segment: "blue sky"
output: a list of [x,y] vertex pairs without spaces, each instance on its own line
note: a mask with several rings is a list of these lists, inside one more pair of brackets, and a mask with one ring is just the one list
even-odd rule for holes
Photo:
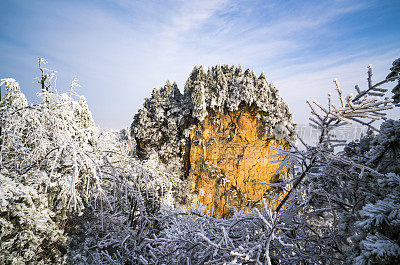
[[[97,124],[103,129],[127,127],[131,124],[133,117],[153,88],[162,86],[168,80],[176,80],[181,90],[187,77],[195,65],[236,64],[253,69],[257,74],[264,72],[269,81],[273,81],[294,114],[297,123],[305,123],[308,116],[305,100],[312,97],[323,102],[327,93],[334,88],[332,81],[336,76],[346,92],[358,84],[365,87],[367,64],[373,64],[375,80],[382,79],[387,74],[393,60],[400,57],[400,1],[228,1],[222,0],[206,1],[131,1],[127,0],[101,1],[37,1],[1,0],[0,8],[0,78],[12,77],[19,81],[23,91],[30,100],[35,100],[35,93],[39,91],[39,86],[31,82],[39,74],[36,66],[38,56],[48,59],[48,67],[58,71],[58,90],[67,90],[71,81],[76,76],[82,86],[77,92],[86,96]],[[393,111],[391,116],[399,114]]]

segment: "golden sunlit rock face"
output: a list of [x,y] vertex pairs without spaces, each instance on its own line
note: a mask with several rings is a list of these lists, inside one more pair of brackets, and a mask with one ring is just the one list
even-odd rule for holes
[[271,149],[269,145],[285,148],[287,144],[285,140],[278,141],[264,133],[263,124],[257,117],[257,111],[246,107],[237,111],[224,113],[212,112],[191,131],[190,164],[189,179],[191,183],[191,191],[195,194],[193,204],[200,203],[213,210],[214,215],[225,218],[231,217],[235,209],[248,212],[251,207],[258,207],[262,205],[262,201],[266,194],[273,195],[278,192],[269,187],[259,183],[262,182],[276,182],[277,178],[275,174],[279,163],[271,163],[270,155],[277,154],[275,150]]
[[237,210],[247,212],[253,208],[262,206],[262,200],[266,199],[268,205],[268,195],[282,195],[278,189],[260,184],[260,182],[275,182],[280,179],[275,174],[279,163],[271,163],[271,155],[277,153],[270,146],[288,148],[286,139],[290,139],[294,130],[293,118],[287,105],[280,96],[278,90],[272,82],[268,82],[263,72],[258,76],[248,68],[244,72],[240,66],[218,65],[204,70],[202,66],[195,67],[187,79],[183,95],[175,83],[167,82],[164,87],[154,89],[150,98],[146,99],[143,106],[135,116],[131,126],[131,134],[136,143],[135,155],[150,165],[155,165],[160,170],[179,178],[160,184],[168,190],[160,194],[170,194],[159,199],[175,207],[198,205],[200,203],[206,206],[208,210],[212,209],[215,216],[228,218]]

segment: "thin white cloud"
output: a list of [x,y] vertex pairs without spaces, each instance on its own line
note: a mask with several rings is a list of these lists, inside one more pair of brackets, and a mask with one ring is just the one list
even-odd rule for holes
[[[316,88],[325,77],[328,84],[335,73],[341,74],[340,69],[351,72],[363,66],[371,50],[363,49],[355,51],[348,47],[334,51],[330,50],[325,54],[315,54],[312,50],[319,38],[323,39],[333,35],[337,36],[341,34],[330,27],[330,23],[343,16],[368,8],[369,2],[352,3],[339,1],[304,6],[280,1],[281,5],[268,2],[211,0],[203,1],[138,1],[118,0],[108,2],[104,7],[90,2],[78,2],[70,3],[47,2],[32,6],[24,6],[35,19],[31,21],[26,21],[26,30],[20,38],[32,49],[31,57],[45,56],[58,69],[61,77],[77,74],[83,86],[81,92],[87,96],[97,122],[104,128],[117,128],[129,125],[137,110],[151,93],[151,88],[162,86],[167,79],[176,80],[181,89],[193,66],[201,64],[207,67],[216,64],[238,64],[252,68],[258,72],[264,71],[268,77],[277,83],[282,95],[296,113],[306,111],[298,103],[303,104],[305,95],[318,93]],[[395,53],[393,48],[388,47],[389,52],[383,61],[388,61]],[[297,93],[300,86],[308,92]],[[18,50],[12,51],[16,57]],[[44,17],[42,11],[49,15]]]
[[200,27],[209,20],[220,10],[227,8],[228,1],[224,0],[209,0],[205,1],[181,1],[182,5],[173,14],[171,19],[171,23],[164,28],[163,33],[167,35],[168,37],[172,35],[174,37],[179,34],[181,34],[191,30],[194,30]]

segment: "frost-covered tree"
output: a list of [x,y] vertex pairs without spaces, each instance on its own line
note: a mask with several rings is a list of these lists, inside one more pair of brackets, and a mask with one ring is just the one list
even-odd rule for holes
[[[39,103],[30,105],[21,91],[17,82],[12,79],[1,79],[1,84],[7,92],[0,100],[0,123],[1,131],[0,154],[0,264],[23,264],[24,262],[33,264],[90,263],[96,264],[103,263],[116,251],[122,253],[127,246],[136,246],[137,252],[130,250],[132,260],[136,259],[140,250],[139,243],[154,224],[150,217],[158,213],[161,202],[168,192],[164,174],[140,164],[129,156],[135,143],[130,142],[130,135],[123,131],[114,133],[108,132],[99,133],[84,97],[76,94],[74,90],[77,86],[76,79],[66,93],[59,93],[55,87],[55,72],[44,68],[45,60],[39,58],[41,92],[38,93]],[[125,240],[124,244],[115,247],[116,242]]]
[[[372,84],[372,66],[368,67],[368,88],[362,91],[356,86],[356,95],[343,96],[337,80],[335,82],[339,107],[334,102],[331,94],[328,95],[328,106],[324,107],[316,101],[308,102],[313,116],[310,120],[312,126],[320,131],[319,142],[314,146],[303,143],[305,150],[298,149],[294,144],[291,151],[280,150],[286,156],[281,165],[292,167],[294,172],[293,178],[285,179],[282,183],[287,192],[283,198],[277,198],[277,212],[287,216],[292,216],[290,222],[297,220],[308,234],[308,247],[320,248],[320,255],[328,256],[331,263],[342,263],[348,260],[360,264],[394,264],[390,262],[398,261],[398,236],[396,222],[400,221],[396,215],[397,199],[388,193],[396,192],[393,180],[398,172],[399,152],[398,121],[386,120],[385,111],[393,108],[392,101],[384,98],[385,89],[380,86],[399,79],[388,76],[385,80]],[[372,131],[359,141],[347,144],[334,138],[334,130],[347,123],[358,123],[367,127]],[[394,213],[377,208],[382,204],[382,200],[394,206]],[[384,212],[393,218],[392,226],[378,215]],[[378,218],[379,222],[373,222],[376,230],[365,225],[368,218]],[[387,234],[380,234],[383,230],[376,229],[380,222],[389,225],[386,229]],[[379,129],[371,125],[378,120],[385,120]],[[381,188],[387,184],[389,178],[391,182],[391,189],[385,191]],[[299,242],[298,248],[303,251],[307,246]],[[295,231],[293,238],[303,240],[304,235],[297,236]],[[336,151],[335,147],[345,146],[344,151]],[[376,233],[367,232],[366,228]]]
[[355,264],[398,264],[400,261],[400,247],[399,243],[400,233],[400,176],[393,173],[387,173],[374,184],[375,188],[377,192],[376,197],[372,202],[365,204],[359,212],[359,217],[356,223],[359,233],[352,238],[356,245],[352,248],[351,257]]
[[[1,192],[2,209],[1,218],[3,224],[1,234],[2,262],[6,263],[22,260],[35,263],[60,262],[65,261],[66,241],[62,223],[66,221],[71,213],[75,212],[79,213],[88,202],[90,196],[95,193],[101,193],[101,181],[96,172],[96,163],[88,153],[93,151],[94,136],[97,130],[84,98],[80,97],[76,100],[65,94],[59,94],[50,88],[54,78],[54,72],[42,67],[45,61],[39,58],[39,68],[42,74],[41,82],[45,87],[38,95],[42,101],[37,104],[29,104],[24,95],[20,90],[18,83],[11,79],[2,79],[2,83],[7,91],[0,103],[1,113],[0,122],[2,129],[0,158],[2,179]],[[20,200],[21,205],[15,204],[15,199]]]
[[[387,79],[394,80],[398,79],[398,78],[400,74],[400,57],[393,62],[391,69],[390,67],[391,72],[389,74],[386,78]],[[392,97],[395,103],[399,104],[400,102],[400,81],[398,81],[397,85],[392,89],[393,97]]]
[[176,83],[172,84],[168,81],[165,86],[160,89],[154,89],[151,98],[146,100],[143,107],[135,117],[132,128],[132,133],[139,144],[137,147],[137,152],[139,156],[145,158],[156,146],[160,148],[160,157],[164,160],[168,160],[174,152],[179,152],[179,136],[181,133],[179,130],[179,124],[183,118],[180,107],[180,103],[182,95],[178,89]]

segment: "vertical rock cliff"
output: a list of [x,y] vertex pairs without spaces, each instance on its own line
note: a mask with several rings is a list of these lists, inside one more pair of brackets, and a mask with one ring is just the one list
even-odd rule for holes
[[190,152],[190,163],[189,178],[191,185],[191,191],[196,194],[193,203],[200,202],[209,208],[213,207],[214,213],[222,217],[227,217],[234,213],[234,209],[246,211],[247,209],[261,205],[261,200],[268,194],[273,195],[274,191],[259,182],[276,182],[275,170],[279,167],[277,163],[270,164],[270,155],[276,154],[276,150],[270,149],[270,145],[285,148],[288,143],[284,140],[277,140],[272,136],[266,135],[263,131],[263,124],[257,117],[257,110],[244,107],[236,111],[228,111],[224,114],[217,112],[211,113],[195,127],[190,136],[191,147]]
[[250,70],[243,71],[240,67],[218,65],[205,71],[200,67],[195,67],[187,81],[183,96],[175,84],[168,83],[160,89],[154,89],[151,98],[146,100],[143,107],[135,116],[131,128],[131,132],[137,143],[137,156],[143,160],[156,158],[164,165],[164,169],[179,175],[181,182],[173,188],[176,205],[187,205],[201,203],[214,211],[215,216],[228,217],[237,209],[245,211],[250,207],[259,206],[263,198],[277,192],[259,182],[276,182],[280,178],[274,174],[278,165],[270,162],[270,155],[276,153],[270,146],[288,147],[288,138],[293,127],[292,117],[287,106],[282,100],[273,84],[268,83],[263,73],[258,77]]

